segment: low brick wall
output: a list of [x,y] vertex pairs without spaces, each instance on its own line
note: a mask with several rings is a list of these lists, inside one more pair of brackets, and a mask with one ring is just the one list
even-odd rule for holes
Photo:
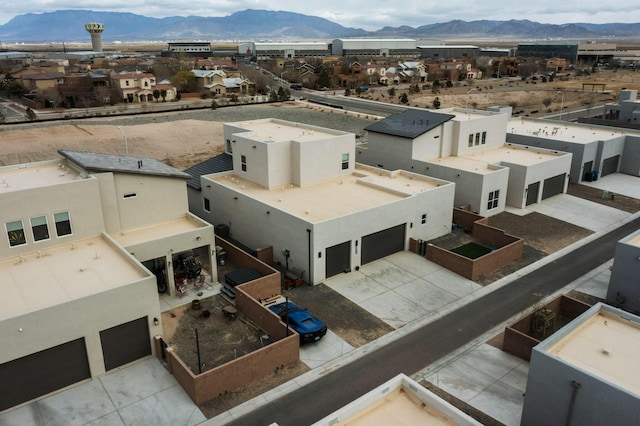
[[168,369],[196,404],[201,404],[227,392],[232,391],[262,378],[299,359],[299,338],[297,334],[293,335],[270,344],[258,350],[245,355],[225,364],[200,374],[196,375],[182,362],[172,348],[167,348],[167,360]]
[[[530,362],[532,348],[542,341],[530,335],[534,311],[532,313],[505,328],[503,344],[502,350]],[[549,309],[556,313],[556,315],[572,320],[590,308],[588,304],[565,295],[561,295],[538,309]]]
[[[471,230],[473,239],[487,247],[491,247],[493,251],[476,259],[471,259],[448,250],[429,244],[426,253],[426,258],[468,279],[475,280],[494,271],[521,259],[524,241],[517,237],[510,235],[499,229],[488,225],[488,219],[464,209],[454,208],[453,215],[453,222],[458,226],[466,230]],[[418,242],[410,238],[409,250],[415,253],[419,253]]]

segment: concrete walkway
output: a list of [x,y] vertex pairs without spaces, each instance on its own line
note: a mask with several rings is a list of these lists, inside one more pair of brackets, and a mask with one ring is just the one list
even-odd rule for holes
[[640,199],[640,178],[633,176],[620,173],[616,173],[608,175],[593,182],[580,182],[584,185],[595,188],[608,191],[609,193],[620,194],[633,198]]

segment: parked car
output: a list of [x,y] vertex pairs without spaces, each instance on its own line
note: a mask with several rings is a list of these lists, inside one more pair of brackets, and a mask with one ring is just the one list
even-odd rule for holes
[[319,341],[327,333],[327,328],[324,322],[310,314],[306,309],[297,307],[296,305],[290,302],[283,302],[268,307],[269,309],[278,315],[284,321],[288,320],[289,326],[299,333],[301,342],[302,343]]

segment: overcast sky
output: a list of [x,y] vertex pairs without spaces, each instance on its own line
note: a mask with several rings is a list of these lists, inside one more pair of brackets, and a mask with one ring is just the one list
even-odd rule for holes
[[0,24],[4,24],[17,15],[29,13],[39,13],[70,9],[84,9],[100,11],[127,12],[158,18],[172,16],[224,16],[247,9],[280,10],[321,17],[348,27],[376,30],[386,26],[408,25],[414,27],[427,24],[447,22],[456,19],[468,21],[484,19],[497,20],[526,19],[538,22],[556,24],[581,22],[594,23],[611,23],[615,22],[640,23],[640,8],[637,0],[619,0],[615,2],[607,2],[591,0],[566,0],[502,1],[490,0],[471,2],[462,0],[397,2],[376,0],[334,0],[314,1],[248,0],[143,0],[136,2],[128,0],[36,0],[22,1],[2,0],[0,11]]

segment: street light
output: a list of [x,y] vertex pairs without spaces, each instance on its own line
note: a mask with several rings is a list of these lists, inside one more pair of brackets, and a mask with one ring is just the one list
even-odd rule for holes
[[562,97],[561,98],[561,106],[559,118],[560,122],[562,119],[563,108],[564,100],[564,91],[562,91],[558,93],[561,93]]
[[128,146],[127,137],[123,129],[122,130],[122,126],[117,126],[117,127],[120,131],[122,134],[124,140],[126,153],[126,156],[129,156],[128,150]]
[[472,88],[466,92],[465,110],[468,109],[468,103],[469,95],[472,91],[479,90],[479,88],[475,87],[476,88]]

